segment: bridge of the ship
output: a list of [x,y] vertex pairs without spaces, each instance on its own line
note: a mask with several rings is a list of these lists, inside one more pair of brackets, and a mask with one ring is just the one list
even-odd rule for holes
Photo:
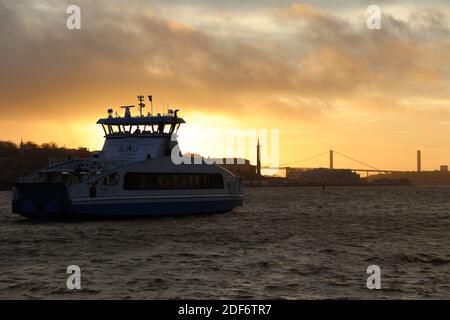
[[111,117],[99,119],[96,123],[102,125],[106,137],[129,135],[143,136],[150,135],[169,135],[177,132],[179,125],[186,122],[182,118],[170,115],[164,115],[162,116],[152,116],[130,117]]

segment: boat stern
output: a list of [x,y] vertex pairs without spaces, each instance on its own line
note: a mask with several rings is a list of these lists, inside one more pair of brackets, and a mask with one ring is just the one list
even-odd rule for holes
[[36,218],[54,216],[69,212],[70,208],[70,201],[66,186],[59,183],[15,183],[12,189],[12,212],[30,218]]

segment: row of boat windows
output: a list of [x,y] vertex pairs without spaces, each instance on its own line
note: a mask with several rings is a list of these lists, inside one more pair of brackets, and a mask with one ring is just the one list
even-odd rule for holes
[[[125,190],[156,190],[191,189],[224,189],[224,183],[222,174],[199,173],[125,173],[124,182],[123,186]],[[113,185],[117,184],[119,180],[119,176],[116,172],[105,177],[103,181],[103,185]]]
[[135,135],[148,134],[153,134],[157,133],[160,134],[171,134],[177,131],[179,127],[179,124],[168,124],[160,123],[162,124],[144,125],[102,125],[105,135],[131,134]]

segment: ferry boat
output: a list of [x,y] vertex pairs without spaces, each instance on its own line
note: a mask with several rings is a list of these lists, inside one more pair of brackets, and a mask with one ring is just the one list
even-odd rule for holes
[[131,109],[136,106],[123,106],[124,115],[120,116],[109,108],[107,117],[99,119],[97,123],[103,127],[105,141],[101,152],[94,153],[91,159],[76,159],[51,165],[35,172],[14,185],[12,191],[12,208],[13,212],[29,218],[86,216],[145,216],[226,212],[243,205],[243,192],[240,179],[222,167],[200,158],[190,162],[191,157],[182,156],[177,141],[177,133],[180,125],[186,122],[178,115],[179,110],[168,110],[167,114],[141,114],[145,106],[143,96],[138,96],[140,115],[131,116]]

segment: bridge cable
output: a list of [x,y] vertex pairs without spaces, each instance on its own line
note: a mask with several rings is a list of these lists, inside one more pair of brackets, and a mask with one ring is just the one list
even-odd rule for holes
[[333,153],[335,153],[340,155],[348,159],[359,163],[372,169],[379,171],[384,171],[380,169],[365,163],[350,157],[343,154],[337,151],[333,150]]
[[317,154],[311,157],[300,160],[294,162],[286,163],[288,164],[279,165],[279,167],[286,167],[290,165],[295,164],[302,162],[303,162],[314,159],[315,158],[322,156],[328,153],[328,151],[324,151],[326,152],[323,152],[319,154]]

